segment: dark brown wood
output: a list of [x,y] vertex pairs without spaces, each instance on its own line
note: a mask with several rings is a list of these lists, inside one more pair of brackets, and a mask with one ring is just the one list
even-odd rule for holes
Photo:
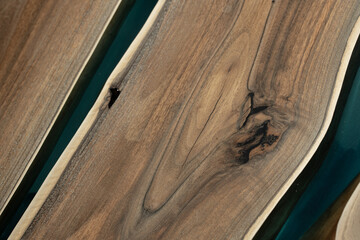
[[[94,107],[55,167],[13,233],[12,238],[37,239],[89,238],[110,239],[251,239],[263,221],[309,160],[321,141],[330,123],[349,59],[360,29],[356,24],[360,13],[360,0],[276,0],[242,1],[232,0],[164,1],[158,3],[146,26],[113,73]],[[111,88],[121,91],[120,95],[110,108]]]

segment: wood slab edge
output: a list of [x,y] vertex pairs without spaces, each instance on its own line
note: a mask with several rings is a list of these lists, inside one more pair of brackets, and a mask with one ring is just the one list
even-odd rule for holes
[[[108,89],[112,81],[112,74],[107,81],[99,97],[76,133],[68,145],[47,177],[34,198],[10,236],[9,239],[19,239],[23,234],[40,208],[46,197],[51,191],[62,173],[75,150],[77,145],[78,145],[95,119],[101,102],[108,93]],[[58,118],[67,101],[78,81],[74,81],[69,91],[63,101],[56,115],[52,121],[50,126],[47,130],[44,138],[43,138],[31,160],[26,167],[15,187],[11,193],[11,196],[13,196],[33,162],[48,136],[54,124]],[[119,0],[115,8],[113,9],[111,14],[89,54],[83,64],[76,78],[78,80],[89,61],[96,49],[99,43],[117,11],[122,3],[127,0]],[[126,64],[131,57],[129,51],[133,51],[137,48],[136,43],[141,42],[140,38],[141,32],[139,34],[123,57],[124,61],[121,61],[115,69],[114,72],[126,65]],[[11,199],[11,197],[7,199],[5,206],[0,211],[1,214]],[[145,23],[144,28],[148,25]]]
[[347,239],[356,239],[360,236],[358,235],[360,231],[358,223],[359,223],[359,208],[360,188],[360,184],[358,184],[355,190],[346,204],[344,210],[341,215],[338,224],[337,223],[336,234],[335,239],[337,240],[342,239],[340,240]]
[[279,201],[283,196],[295,180],[303,170],[314,154],[319,146],[325,135],[330,125],[340,93],[343,83],[348,65],[357,41],[360,34],[360,18],[358,18],[352,30],[347,43],[341,62],[337,75],[332,95],[326,114],[323,124],[318,135],[309,151],[301,162],[291,176],[281,188],[263,211],[261,215],[259,216],[251,227],[246,234],[244,239],[252,239],[260,228],[261,226]]

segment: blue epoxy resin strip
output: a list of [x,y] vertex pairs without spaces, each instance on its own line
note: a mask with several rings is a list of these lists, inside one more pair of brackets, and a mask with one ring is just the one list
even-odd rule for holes
[[278,240],[299,239],[307,231],[341,194],[355,177],[360,173],[360,129],[359,125],[360,119],[360,68],[357,73],[343,112],[334,140],[324,161],[318,172],[313,179],[297,203],[291,214],[285,223],[276,239]]
[[136,0],[120,28],[117,34],[100,65],[83,94],[79,103],[64,129],[51,154],[37,178],[21,204],[21,205],[7,226],[3,233],[0,233],[0,239],[6,239],[10,234],[12,230],[23,214],[38,190],[48,174],[70,141],[95,102],[106,81],[138,33],[141,29],[158,0]]

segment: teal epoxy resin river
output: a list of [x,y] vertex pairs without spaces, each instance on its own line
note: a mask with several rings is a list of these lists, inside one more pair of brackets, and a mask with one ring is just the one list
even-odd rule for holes
[[80,101],[57,142],[55,147],[36,180],[14,216],[8,224],[4,232],[0,234],[0,239],[6,239],[10,234],[12,230],[23,214],[48,174],[66,147],[77,130],[96,100],[101,90],[109,76],[144,24],[158,0],[136,0],[128,15],[125,19],[116,36],[99,67],[92,78]]
[[151,11],[154,7],[157,1],[155,0],[137,0],[133,6],[116,36],[112,44],[108,50],[100,66],[97,70],[74,112],[64,130],[58,142],[49,159],[46,163],[44,168],[40,174],[32,188],[31,192],[36,192],[43,182],[51,169],[54,165],[77,130],[95,102],[109,76],[119,62],[121,58],[136,36],[147,19]]
[[299,200],[277,237],[277,240],[300,239],[303,235],[316,221],[327,208],[334,202],[350,183],[360,172],[360,128],[358,124],[360,121],[360,68],[356,76],[344,109],[334,140],[324,161],[321,167]]

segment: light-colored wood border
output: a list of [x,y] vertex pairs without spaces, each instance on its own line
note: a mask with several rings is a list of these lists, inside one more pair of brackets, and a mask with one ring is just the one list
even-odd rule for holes
[[355,239],[359,237],[359,235],[358,235],[360,231],[359,226],[359,213],[360,215],[359,208],[360,188],[360,184],[359,184],[354,191],[346,205],[337,225],[336,234],[336,240],[352,239],[356,240]]
[[58,109],[58,110],[40,142],[34,152],[32,156],[11,192],[0,210],[0,215],[2,215],[20,185],[24,180],[24,178],[30,168],[33,164],[40,151],[43,146],[45,141],[47,140],[50,133],[53,128],[55,123],[58,119],[75,87],[79,82],[80,77],[89,62],[100,42],[111,21],[115,15],[116,11],[117,11],[124,0],[119,0],[116,5],[112,11],[96,41],[88,55],[83,63],[72,84]]
[[[160,12],[166,0],[159,0],[143,27],[129,47],[120,61],[106,82],[101,92],[94,105],[89,112],[65,150],[64,151],[47,177],[22,217],[14,229],[9,238],[10,239],[19,239],[22,237],[50,193],[55,186],[77,148],[93,124],[95,120],[103,101],[109,93],[108,89],[110,88],[115,78],[125,70],[133,58],[134,54],[141,45]],[[123,0],[120,0],[118,5],[114,10],[111,16],[115,14],[116,10]],[[110,17],[106,25],[111,21]],[[95,46],[92,50],[92,54],[95,48]],[[105,29],[104,29],[101,35],[104,33]],[[89,56],[86,62],[89,60],[90,56]],[[82,71],[80,70],[78,77]],[[62,108],[65,102],[64,102],[60,109]],[[84,63],[82,70],[85,66]],[[73,88],[75,84],[71,87]],[[47,133],[48,135],[49,129]]]
[[360,34],[360,18],[358,18],[354,26],[350,35],[342,58],[341,63],[336,79],[333,91],[323,124],[321,129],[312,146],[304,158],[287,181],[280,189],[275,196],[269,203],[258,218],[245,235],[244,239],[252,239],[260,228],[261,226],[283,196],[308,163],[316,151],[324,137],[330,125],[341,90],[342,86],[349,63],[356,43]]

